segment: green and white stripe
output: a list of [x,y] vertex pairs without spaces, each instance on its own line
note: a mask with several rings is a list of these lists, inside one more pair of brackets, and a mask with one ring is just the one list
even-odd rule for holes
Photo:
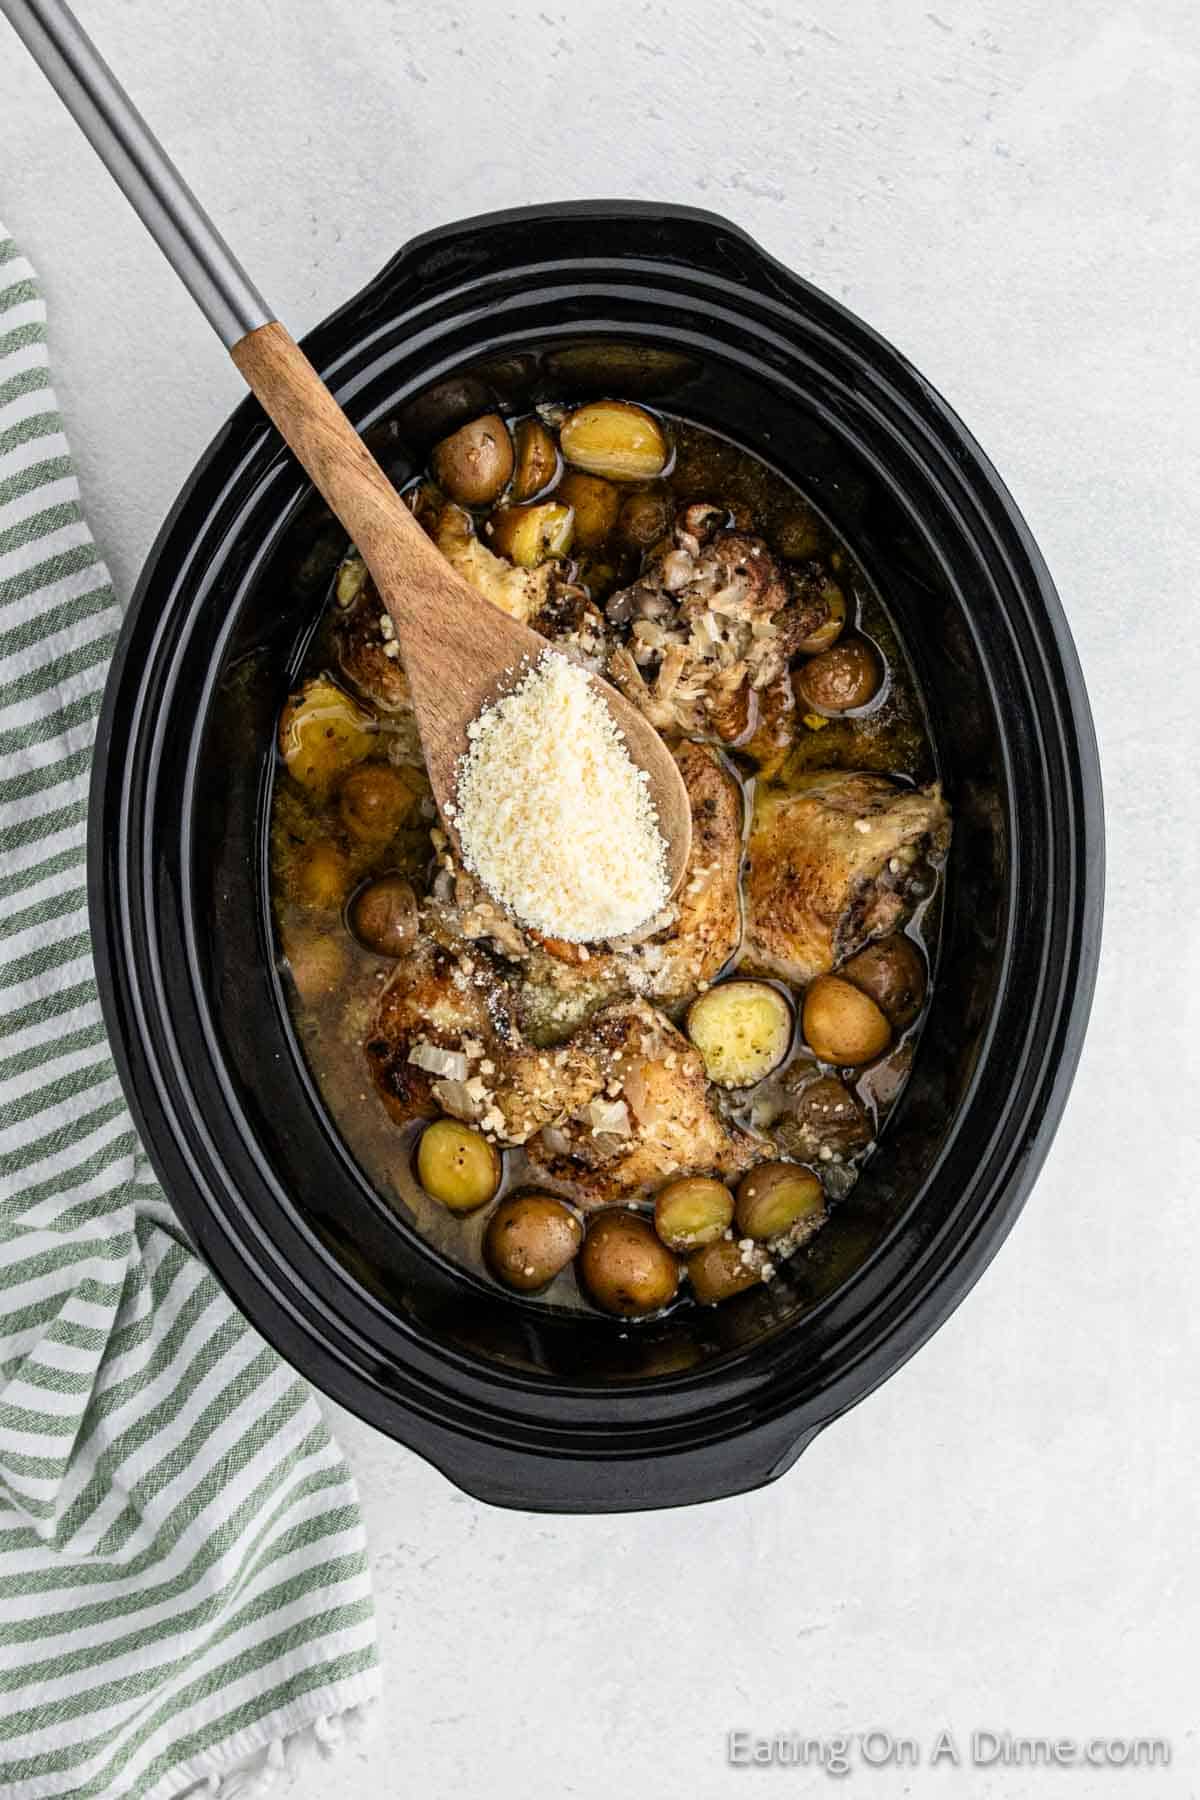
[[375,1634],[363,1535],[353,1483],[309,1393],[236,1312],[183,1240],[132,1130],[106,1041],[94,984],[85,900],[85,810],[95,722],[120,611],[84,518],[47,366],[45,311],[32,270],[0,229],[0,1794],[19,1800],[61,1796],[169,1796],[266,1753],[278,1761],[280,1740],[366,1701],[377,1689]]

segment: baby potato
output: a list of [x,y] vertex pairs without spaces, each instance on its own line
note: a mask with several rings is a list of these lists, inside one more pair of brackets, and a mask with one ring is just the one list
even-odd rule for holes
[[476,1131],[453,1119],[441,1118],[429,1125],[421,1135],[417,1153],[417,1175],[423,1189],[455,1214],[465,1214],[476,1210],[493,1198],[501,1180],[501,1159],[494,1145]]
[[757,1244],[747,1245],[745,1240],[722,1238],[696,1251],[687,1258],[686,1269],[695,1299],[701,1304],[715,1304],[760,1283],[765,1269],[771,1266],[767,1251]]
[[515,438],[515,470],[512,480],[511,497],[514,503],[527,503],[553,484],[560,466],[559,452],[552,434],[539,419],[531,417],[524,420],[517,426]]
[[560,427],[560,444],[565,460],[586,473],[619,481],[647,481],[661,475],[669,460],[669,448],[661,426],[649,412],[627,401],[604,401],[586,404],[569,414]]
[[297,853],[295,861],[294,896],[301,905],[319,911],[338,912],[343,904],[351,879],[350,866],[346,856],[333,844],[321,841],[306,846]]
[[419,809],[419,794],[413,781],[401,770],[386,764],[371,763],[354,768],[344,779],[339,792],[339,813],[343,824],[352,836],[367,844],[382,845],[390,841],[403,826],[412,822]]
[[648,549],[666,535],[671,526],[672,508],[669,498],[662,493],[641,492],[630,495],[621,506],[618,523],[621,536],[635,548]]
[[434,475],[440,487],[455,501],[466,506],[488,505],[497,498],[508,482],[514,467],[513,445],[504,421],[498,414],[491,413],[469,422],[436,445],[431,460]]
[[375,743],[375,720],[330,679],[320,676],[308,682],[288,700],[281,716],[278,737],[279,750],[289,773],[302,786],[317,794],[325,794],[346,770],[366,758]]
[[346,958],[342,943],[330,933],[302,930],[284,933],[281,945],[291,977],[302,1000],[309,1005],[335,991],[346,973]]
[[903,1030],[916,1018],[924,1002],[927,980],[925,964],[920,952],[911,939],[902,933],[896,933],[868,945],[842,965],[839,974],[870,997],[897,1030]]
[[774,1239],[787,1234],[794,1242],[811,1235],[825,1220],[825,1207],[823,1185],[814,1173],[798,1164],[782,1162],[766,1162],[752,1169],[742,1178],[737,1191],[735,1218],[737,1235],[756,1240]]
[[[872,1120],[862,1102],[834,1075],[809,1076],[807,1063],[793,1063],[782,1079],[794,1096],[791,1105],[770,1127],[776,1142],[788,1155],[801,1162],[812,1161],[845,1156],[869,1143],[873,1135]],[[798,1079],[795,1084],[788,1082],[794,1071]]]
[[680,1265],[644,1218],[627,1209],[611,1209],[598,1214],[590,1224],[576,1265],[583,1290],[600,1309],[619,1316],[632,1317],[652,1313],[667,1305],[676,1293],[681,1275]]
[[801,709],[835,716],[865,706],[874,698],[882,685],[883,671],[876,650],[863,639],[856,638],[837,643],[797,669],[792,677],[795,696]]
[[615,525],[621,504],[619,491],[609,482],[598,477],[571,470],[565,474],[556,491],[556,499],[574,508],[574,544],[581,549],[594,549],[605,541]]
[[483,1245],[485,1258],[492,1273],[502,1284],[518,1292],[531,1293],[546,1287],[576,1255],[584,1235],[578,1217],[560,1200],[548,1194],[528,1193],[506,1197],[500,1202],[488,1222]]
[[734,1210],[734,1198],[727,1186],[713,1178],[703,1177],[686,1177],[670,1182],[655,1197],[655,1227],[659,1236],[671,1251],[683,1254],[696,1249],[721,1237],[732,1221]]
[[349,923],[354,934],[366,948],[382,956],[396,958],[403,956],[411,949],[418,933],[418,907],[413,885],[398,874],[387,874],[368,883],[354,896],[349,909]]
[[886,1050],[891,1040],[891,1028],[886,1017],[871,997],[840,976],[822,974],[811,983],[805,995],[802,1016],[803,1034],[818,1059],[840,1066],[855,1066],[872,1061]]
[[692,1004],[686,1018],[687,1033],[702,1055],[708,1077],[719,1085],[729,1088],[752,1086],[783,1062],[792,1039],[792,1011],[782,993],[765,982],[733,979],[709,989]]
[[493,549],[521,567],[533,568],[550,557],[565,555],[572,543],[575,522],[573,509],[554,500],[531,505],[505,507],[494,512],[486,523],[485,532]]

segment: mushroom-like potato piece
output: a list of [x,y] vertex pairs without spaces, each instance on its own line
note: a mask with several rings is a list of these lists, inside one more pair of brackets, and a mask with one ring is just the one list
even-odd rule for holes
[[641,407],[625,401],[602,401],[584,405],[568,415],[560,429],[560,443],[565,460],[587,473],[612,480],[643,481],[660,477],[668,463],[670,451],[659,421]]
[[560,1200],[544,1193],[525,1193],[504,1198],[490,1217],[484,1239],[484,1255],[491,1272],[503,1285],[522,1293],[533,1293],[547,1286],[576,1255],[584,1234],[578,1217]]
[[792,1040],[792,1011],[783,994],[766,982],[733,979],[707,990],[689,1008],[686,1024],[689,1037],[701,1053],[709,1079],[728,1088],[749,1087],[766,1076],[784,1060]]
[[798,1162],[825,1161],[849,1155],[870,1143],[874,1129],[870,1115],[860,1099],[835,1076],[804,1074],[812,1066],[794,1062],[782,1079],[793,1098],[785,1111],[770,1125],[770,1132],[779,1148]]
[[570,469],[563,477],[555,493],[555,498],[574,508],[574,544],[581,549],[595,549],[608,538],[616,522],[621,504],[619,491],[610,481]]
[[419,807],[420,795],[416,784],[403,771],[388,764],[371,763],[355,767],[344,779],[338,795],[339,813],[343,824],[351,834],[365,844],[382,845],[390,841],[403,826],[411,822]]
[[867,640],[857,638],[838,642],[797,669],[793,675],[793,686],[798,704],[805,710],[824,715],[837,715],[866,706],[877,694],[883,682],[883,669],[877,653]]
[[492,503],[504,488],[513,472],[514,452],[505,421],[493,412],[469,422],[436,445],[432,455],[432,467],[436,481],[454,501],[467,506],[480,506]]
[[822,975],[811,984],[804,998],[802,1020],[804,1036],[816,1056],[826,1062],[841,1066],[857,1066],[874,1060],[888,1048],[892,1034],[888,1020],[873,999],[850,982],[834,975]]
[[417,1155],[417,1175],[424,1190],[454,1213],[465,1214],[476,1210],[493,1198],[500,1183],[502,1162],[495,1146],[479,1133],[452,1118],[442,1118],[429,1125],[421,1135]]
[[559,451],[552,435],[543,423],[535,417],[528,417],[517,426],[515,437],[515,469],[512,479],[511,495],[514,503],[522,504],[533,499],[552,485],[560,467]]
[[320,796],[328,792],[334,781],[353,765],[367,758],[375,742],[375,720],[328,677],[319,677],[309,681],[289,699],[281,715],[278,737],[279,749],[289,774],[302,786]]
[[534,568],[549,558],[564,555],[571,546],[575,522],[572,507],[553,500],[530,505],[505,507],[492,514],[484,528],[494,549],[522,568]]
[[813,1172],[797,1164],[782,1162],[767,1162],[759,1165],[747,1173],[737,1189],[735,1220],[737,1235],[755,1240],[768,1240],[786,1236],[794,1244],[802,1241],[818,1229],[825,1219],[824,1191],[821,1182]]
[[612,1208],[595,1217],[588,1230],[577,1264],[580,1281],[588,1297],[602,1310],[624,1317],[642,1316],[660,1310],[674,1298],[680,1279],[680,1265],[646,1220],[633,1211]]
[[683,1177],[667,1184],[655,1197],[655,1227],[659,1236],[671,1251],[684,1254],[720,1238],[730,1225],[734,1212],[734,1200],[728,1186],[710,1177]]
[[645,491],[632,494],[622,504],[618,519],[620,535],[635,548],[646,550],[664,538],[670,529],[673,515],[671,499],[664,493]]
[[715,1304],[761,1283],[769,1270],[775,1272],[768,1253],[761,1245],[748,1240],[721,1238],[695,1252],[687,1259],[686,1270],[695,1299],[701,1304]]
[[818,565],[814,564],[797,587],[798,633],[791,638],[789,647],[794,652],[814,657],[831,649],[841,635],[847,621],[847,605],[841,588]]
[[418,929],[418,907],[412,884],[398,874],[388,874],[367,883],[355,896],[349,908],[349,923],[354,934],[366,948],[382,956],[396,958],[405,955],[415,942]]
[[294,868],[294,897],[300,904],[313,910],[335,912],[341,908],[350,884],[350,865],[345,855],[333,844],[321,841],[306,846],[296,854]]
[[868,945],[842,965],[838,973],[872,998],[896,1030],[904,1030],[916,1018],[924,1002],[927,983],[925,963],[915,943],[903,933],[894,933]]

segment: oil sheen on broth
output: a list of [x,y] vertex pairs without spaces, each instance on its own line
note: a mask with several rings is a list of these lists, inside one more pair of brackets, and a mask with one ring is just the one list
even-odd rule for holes
[[339,568],[282,719],[271,807],[271,884],[281,967],[297,1036],[332,1118],[365,1173],[390,1206],[452,1260],[514,1293],[633,1318],[721,1300],[786,1275],[852,1187],[906,1081],[927,1005],[949,821],[917,683],[880,598],[804,495],[758,460],[711,433],[621,400],[471,420],[440,444],[405,496],[438,547],[479,591],[623,690],[674,747],[692,800],[695,843],[682,890],[665,913],[625,940],[586,945],[541,937],[505,915],[454,857],[434,814],[393,631],[362,563],[351,549]]

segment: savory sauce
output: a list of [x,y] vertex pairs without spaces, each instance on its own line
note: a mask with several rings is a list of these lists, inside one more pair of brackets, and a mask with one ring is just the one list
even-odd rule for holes
[[[692,865],[675,909],[638,938],[588,947],[540,939],[500,913],[451,855],[428,793],[393,635],[363,565],[352,552],[337,572],[280,729],[281,758],[271,800],[271,894],[289,1006],[305,1058],[337,1129],[382,1199],[442,1252],[475,1273],[559,1306],[594,1305],[628,1317],[769,1281],[850,1191],[907,1079],[935,961],[939,884],[950,829],[921,695],[884,606],[844,546],[797,489],[749,454],[706,431],[617,401],[606,419],[603,408],[544,407],[523,419],[477,421],[436,449],[430,471],[405,490],[416,516],[469,581],[634,698],[681,756],[697,826]],[[430,1122],[446,1116],[492,1147],[478,1205],[436,1198],[418,1178],[417,1147]],[[596,1231],[577,1264],[578,1247],[596,1218],[615,1207],[653,1227],[656,1195],[687,1177],[706,1179],[717,1210],[694,1243],[659,1233],[607,1248]],[[806,1172],[808,1201],[784,1229],[752,1234],[755,1169],[791,1190],[780,1163]],[[559,1200],[550,1238],[530,1214],[531,1262],[501,1261],[492,1222],[506,1197],[520,1238],[522,1195]],[[721,1194],[737,1192],[737,1217],[720,1226]]]

